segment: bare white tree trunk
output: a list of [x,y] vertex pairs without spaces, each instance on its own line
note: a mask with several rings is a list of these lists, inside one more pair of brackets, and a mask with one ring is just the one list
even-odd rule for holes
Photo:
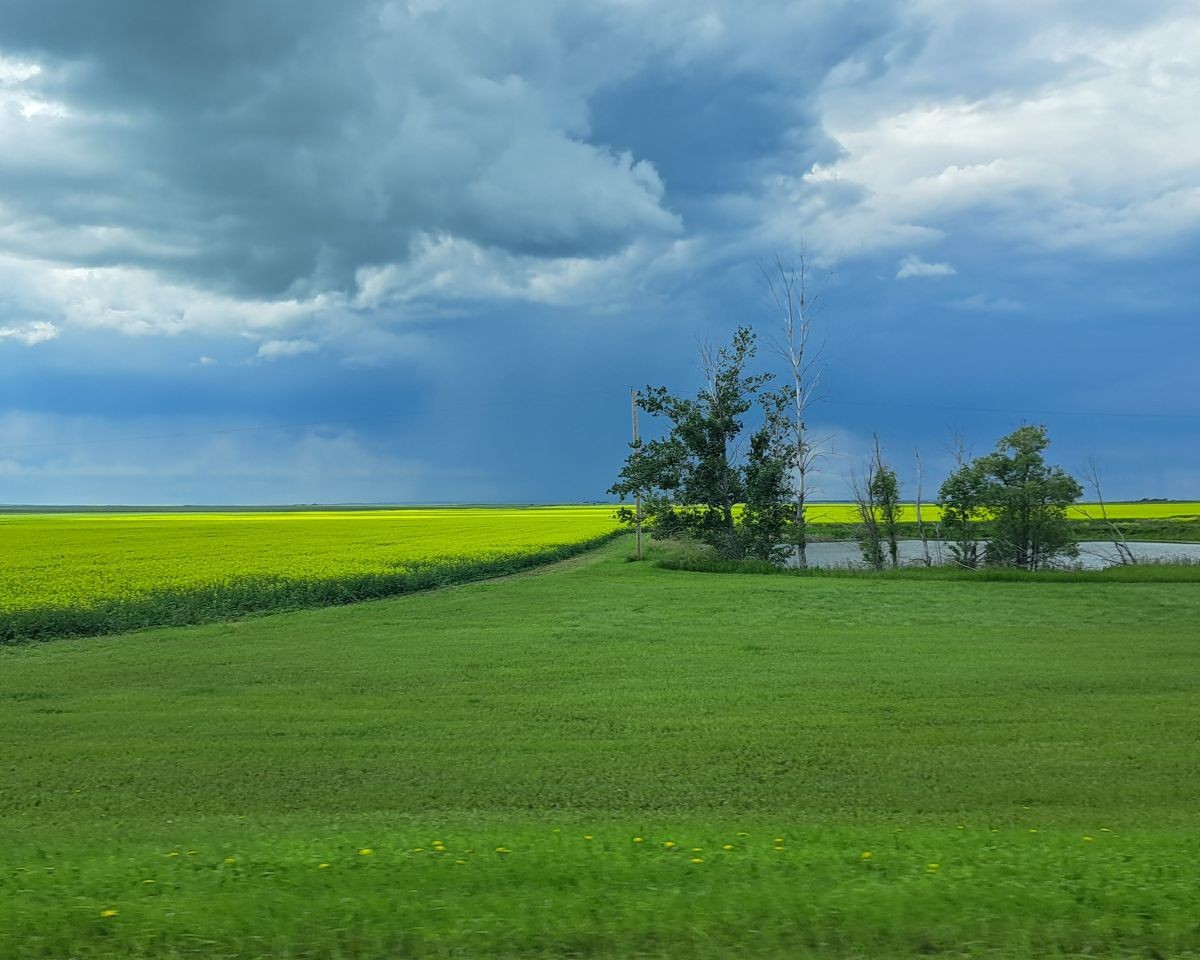
[[775,346],[787,365],[791,380],[788,390],[790,398],[789,435],[794,502],[793,535],[797,567],[807,568],[808,519],[806,511],[811,489],[811,474],[829,438],[814,439],[810,434],[807,418],[819,381],[819,349],[810,344],[818,296],[810,296],[806,254],[802,248],[795,264],[787,265],[778,255],[770,266],[761,268],[772,303],[781,312],[783,340]]

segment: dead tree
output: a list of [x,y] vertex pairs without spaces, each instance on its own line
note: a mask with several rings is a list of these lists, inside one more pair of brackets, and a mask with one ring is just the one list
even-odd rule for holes
[[807,422],[810,408],[815,399],[820,377],[818,362],[822,350],[811,342],[814,317],[818,310],[819,293],[810,295],[808,265],[803,247],[795,264],[788,265],[777,255],[772,265],[761,268],[773,306],[781,313],[782,340],[774,345],[787,366],[789,470],[793,486],[792,537],[798,567],[807,568],[808,520],[806,510],[815,463],[823,456],[829,437],[813,438]]
[[[1116,553],[1116,560],[1121,565],[1135,565],[1137,561],[1126,537],[1117,525],[1108,517],[1106,504],[1102,492],[1100,472],[1094,460],[1089,460],[1085,479],[1094,492],[1100,512],[1099,522],[1108,530],[1110,541]],[[1084,507],[1080,510],[1088,520],[1096,520]]]
[[864,562],[875,570],[880,571],[884,568],[884,551],[883,536],[879,519],[879,510],[875,495],[876,485],[876,470],[874,461],[868,461],[865,479],[860,483],[858,476],[852,470],[850,478],[851,491],[859,520],[858,541]]

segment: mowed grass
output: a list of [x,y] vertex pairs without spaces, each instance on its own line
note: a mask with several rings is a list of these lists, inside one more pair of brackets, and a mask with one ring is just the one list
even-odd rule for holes
[[1200,584],[999,582],[716,576],[627,563],[621,543],[540,573],[365,604],[239,622],[0,649],[0,817],[0,957],[616,957],[1199,956]]

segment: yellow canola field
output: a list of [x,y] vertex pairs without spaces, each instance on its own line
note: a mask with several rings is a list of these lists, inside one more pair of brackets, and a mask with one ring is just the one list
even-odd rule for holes
[[86,605],[101,599],[130,599],[162,590],[198,587],[244,577],[273,576],[302,580],[397,571],[415,563],[489,560],[573,544],[602,536],[618,527],[611,506],[529,508],[457,508],[275,512],[0,515],[0,611]]

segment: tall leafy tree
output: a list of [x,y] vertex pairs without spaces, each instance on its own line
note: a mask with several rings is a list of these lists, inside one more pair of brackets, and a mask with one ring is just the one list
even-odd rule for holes
[[1081,485],[1060,467],[1047,465],[1042,453],[1050,443],[1044,426],[1025,425],[1000,440],[994,452],[980,459],[979,466],[987,479],[986,500],[992,517],[986,555],[988,563],[1036,570],[1055,565],[1060,559],[1078,557],[1078,550],[1069,528],[1066,509],[1078,500],[1083,492]]
[[[739,327],[728,346],[700,349],[706,382],[694,399],[673,395],[664,387],[649,387],[638,399],[638,405],[650,415],[665,419],[670,427],[664,437],[635,446],[610,492],[624,499],[640,491],[643,496],[643,517],[656,535],[668,537],[686,533],[713,547],[722,558],[740,559],[746,555],[748,540],[756,556],[771,556],[765,543],[772,541],[776,510],[767,509],[767,500],[786,474],[786,464],[776,464],[778,427],[771,412],[779,401],[765,398],[764,425],[750,437],[748,456],[742,448],[744,420],[772,375],[747,371],[756,351],[755,334],[747,327]],[[633,512],[623,508],[619,515],[630,521]],[[746,502],[747,512],[738,508]]]
[[983,558],[978,532],[980,522],[984,519],[987,496],[987,478],[978,461],[968,461],[965,444],[961,440],[957,440],[953,452],[957,466],[940,486],[938,500],[941,511],[941,531],[946,540],[950,554],[956,564],[971,569],[978,568]]
[[872,495],[878,514],[880,534],[893,568],[899,567],[898,546],[898,532],[901,510],[899,481],[896,471],[888,465],[882,456],[878,436],[874,434],[874,471],[871,479]]
[[744,471],[745,500],[739,525],[739,532],[746,554],[756,559],[777,563],[783,562],[793,551],[784,541],[790,524],[793,520],[792,486],[789,470],[791,455],[788,435],[790,427],[787,415],[789,397],[786,391],[764,392],[759,398],[763,416],[762,425],[751,435]]
[[[1020,567],[1033,570],[1056,566],[1062,559],[1075,557],[1079,554],[1070,530],[1066,510],[1082,496],[1082,486],[1060,467],[1047,465],[1043,453],[1050,443],[1044,425],[1024,425],[1000,440],[993,452],[969,462],[959,455],[959,466],[940,487],[943,526],[949,535],[951,552],[959,563],[973,567],[982,559],[991,565]],[[988,539],[981,559],[976,530],[982,525]]]

